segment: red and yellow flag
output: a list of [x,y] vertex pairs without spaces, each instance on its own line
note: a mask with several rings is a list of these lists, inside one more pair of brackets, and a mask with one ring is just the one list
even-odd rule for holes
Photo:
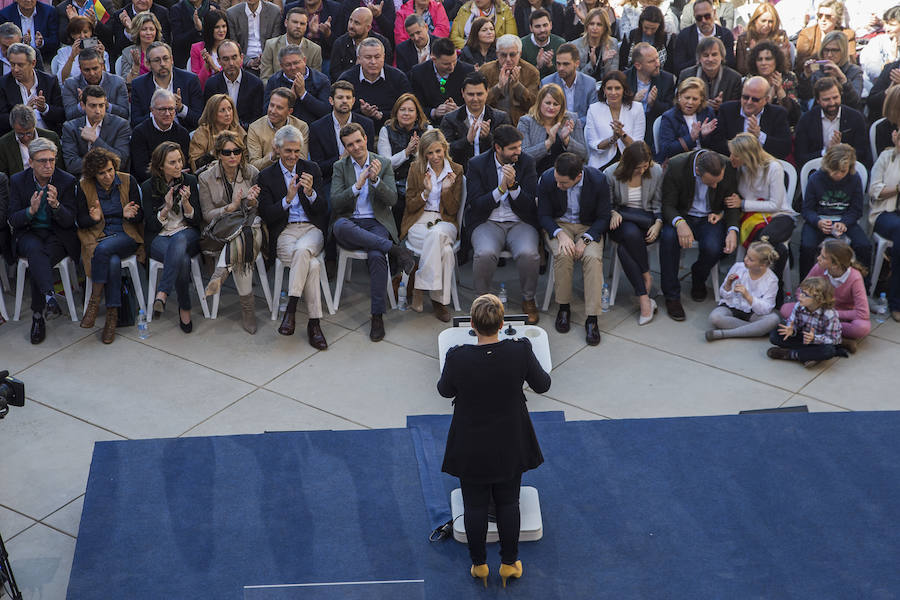
[[103,6],[100,0],[94,0],[93,5],[95,14],[99,22],[105,24],[110,18],[110,16]]

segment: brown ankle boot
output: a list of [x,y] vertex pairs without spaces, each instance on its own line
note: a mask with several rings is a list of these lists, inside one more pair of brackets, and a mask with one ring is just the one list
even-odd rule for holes
[[230,272],[227,267],[217,267],[213,273],[210,280],[207,285],[204,292],[206,296],[213,296],[220,291],[222,283],[226,280]]
[[104,284],[99,284],[93,283],[92,292],[82,320],[80,324],[81,328],[93,328],[94,326],[103,292]]
[[242,313],[242,327],[249,333],[254,335],[257,330],[257,326],[254,308],[254,297],[251,293],[247,295],[239,297]]
[[118,307],[107,307],[106,314],[106,318],[101,339],[104,344],[111,344],[115,338],[115,332],[117,324],[118,311]]

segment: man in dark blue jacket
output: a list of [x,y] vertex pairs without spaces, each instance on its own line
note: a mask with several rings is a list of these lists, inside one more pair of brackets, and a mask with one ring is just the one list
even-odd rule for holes
[[736,60],[734,52],[734,38],[730,30],[717,23],[716,9],[711,0],[700,0],[693,3],[693,9],[695,24],[681,30],[676,39],[674,56],[672,58],[675,73],[681,73],[684,69],[697,64],[696,51],[701,37],[716,37],[722,41],[726,50],[725,61],[730,68],[736,68]]
[[743,86],[741,100],[723,103],[718,111],[717,126],[712,135],[701,138],[701,145],[725,155],[729,155],[728,142],[741,132],[749,132],[756,136],[765,150],[778,159],[785,159],[790,154],[792,145],[787,113],[783,107],[768,103],[769,84],[766,79],[756,76],[748,79]]
[[870,155],[870,149],[865,118],[860,112],[848,106],[842,106],[841,88],[832,77],[823,77],[814,83],[814,95],[816,103],[810,110],[801,116],[795,129],[795,157],[798,169],[811,160],[822,157],[827,149],[842,142],[847,143],[854,147],[857,153],[857,160],[865,165],[867,169],[871,168],[873,159]]
[[587,319],[585,324],[587,344],[594,345],[601,343],[597,317],[601,313],[603,237],[608,228],[611,214],[609,186],[603,173],[598,169],[584,166],[582,159],[573,153],[564,152],[556,159],[554,167],[546,170],[539,179],[538,214],[541,226],[550,238],[549,246],[554,258],[554,289],[559,308],[554,328],[562,334],[570,330],[572,279],[575,260],[582,260]]
[[297,98],[293,110],[294,116],[310,124],[331,112],[331,106],[328,100],[331,86],[327,76],[320,72],[308,67],[306,58],[299,46],[285,46],[278,53],[278,59],[281,69],[273,74],[266,83],[263,104],[267,107],[272,92],[279,87],[285,87],[292,90]]
[[264,90],[262,81],[252,73],[242,68],[243,58],[240,48],[237,43],[226,39],[218,48],[218,59],[222,69],[219,73],[214,74],[207,80],[204,90],[204,104],[213,95],[222,93],[230,95],[235,102],[240,123],[242,127],[246,130],[252,122],[256,120],[264,114],[263,94]]
[[358,106],[356,110],[374,121],[377,132],[390,116],[397,97],[412,90],[408,79],[401,71],[385,63],[385,49],[382,42],[374,38],[367,38],[362,41],[357,49],[358,63],[341,74],[339,78],[354,84]]
[[198,77],[190,72],[174,67],[171,49],[169,45],[163,42],[154,42],[148,47],[147,56],[151,72],[134,79],[132,83],[132,101],[131,122],[133,130],[150,116],[150,101],[157,87],[172,92],[176,97],[176,115],[179,124],[190,131],[196,128],[204,107],[202,92]]

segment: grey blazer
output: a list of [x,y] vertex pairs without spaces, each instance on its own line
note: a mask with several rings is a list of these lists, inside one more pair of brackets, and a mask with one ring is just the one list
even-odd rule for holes
[[[246,14],[246,2],[241,2],[228,9],[226,14],[230,32],[231,39],[235,40],[240,46],[244,55],[245,66],[252,57],[247,56],[248,32],[248,22]],[[281,10],[273,3],[263,0],[261,4],[260,15],[260,56],[262,56],[267,40],[278,37],[282,32]]]
[[[378,159],[382,165],[377,187],[367,180],[368,195],[376,220],[386,228],[395,243],[399,243],[397,230],[395,221],[393,217],[392,208],[397,201],[397,191],[390,158],[382,156],[369,152],[369,160]],[[352,189],[357,179],[352,162],[353,158],[348,155],[340,159],[334,163],[330,197],[332,213],[331,218],[331,224],[340,217],[351,218],[356,208],[357,196]]]
[[[127,87],[123,78],[105,71],[99,84],[106,92],[109,105],[109,112],[126,120],[130,120],[130,104]],[[71,120],[85,115],[78,101],[78,89],[83,90],[88,84],[80,73],[77,77],[70,77],[63,83],[61,92],[65,111],[66,120]]]
[[[538,162],[549,153],[546,149],[545,142],[547,138],[547,133],[544,127],[528,115],[523,115],[520,119],[517,127],[524,137],[522,145],[523,150]],[[587,150],[585,142],[583,125],[577,114],[567,110],[566,116],[574,122],[575,126],[570,136],[569,144],[564,150],[573,153],[587,161]]]
[[[663,177],[663,172],[661,166],[655,163],[650,168],[650,177],[642,179],[641,192],[641,200],[644,210],[650,211],[661,218],[661,196]],[[625,206],[628,200],[628,181],[617,181],[613,174],[618,163],[614,163],[604,170],[611,193],[611,206],[613,210]]]
[[[100,134],[93,147],[102,147],[119,156],[121,161],[118,171],[128,172],[131,129],[129,122],[122,118],[108,113],[104,118],[100,127]],[[86,125],[86,117],[82,116],[64,123],[61,141],[64,161],[66,166],[66,170],[77,177],[81,175],[83,158],[88,151],[88,142],[81,137],[81,128]]]

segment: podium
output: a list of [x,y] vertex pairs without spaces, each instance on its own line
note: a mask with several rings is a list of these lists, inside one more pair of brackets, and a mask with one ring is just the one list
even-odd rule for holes
[[[552,369],[552,364],[549,345],[549,338],[546,332],[540,327],[526,324],[527,315],[505,315],[504,323],[499,333],[499,340],[525,338],[529,339],[536,357],[545,371],[549,373]],[[453,317],[453,326],[441,332],[438,339],[439,368],[442,373],[447,350],[455,346],[468,344],[473,345],[477,344],[477,338],[470,325],[470,317],[466,316]]]

